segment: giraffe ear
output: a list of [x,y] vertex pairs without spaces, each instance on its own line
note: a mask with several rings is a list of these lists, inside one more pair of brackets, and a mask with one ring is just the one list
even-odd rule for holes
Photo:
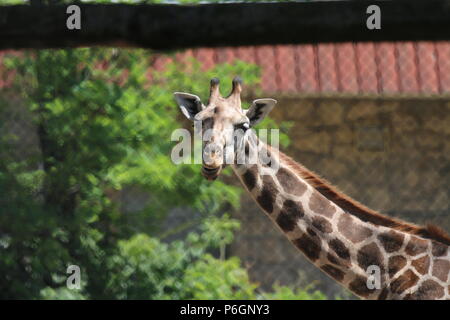
[[200,99],[198,96],[191,94],[179,92],[175,92],[174,95],[175,99],[179,106],[182,112],[188,119],[193,121],[196,114],[203,110],[204,108],[203,104],[202,104]]
[[246,116],[249,118],[251,127],[252,126],[254,126],[263,120],[266,116],[274,107],[277,102],[276,100],[268,98],[263,98],[265,99],[260,99],[254,100],[251,106],[246,112]]

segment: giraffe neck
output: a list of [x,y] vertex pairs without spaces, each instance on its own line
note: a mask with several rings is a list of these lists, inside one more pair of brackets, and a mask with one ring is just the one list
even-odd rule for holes
[[247,143],[245,153],[268,152],[271,158],[270,164],[266,165],[259,161],[255,164],[233,165],[233,169],[253,198],[263,210],[288,238],[312,263],[333,279],[358,296],[367,299],[450,299],[450,251],[448,246],[436,241],[419,237],[409,233],[364,221],[339,207],[336,203],[328,199],[305,180],[282,157],[275,155],[273,150],[261,143],[256,145]]

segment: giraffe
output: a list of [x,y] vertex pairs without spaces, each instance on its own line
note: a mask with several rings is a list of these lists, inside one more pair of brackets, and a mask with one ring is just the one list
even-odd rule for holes
[[[419,226],[381,214],[368,208],[344,194],[328,182],[278,150],[260,141],[251,128],[261,121],[275,107],[276,99],[256,99],[247,110],[242,109],[240,96],[242,89],[242,80],[237,76],[233,79],[231,93],[225,98],[220,95],[218,78],[211,79],[209,100],[205,106],[197,95],[175,91],[174,96],[183,114],[190,120],[202,123],[202,131],[210,130],[209,140],[203,144],[203,162],[201,173],[207,180],[215,180],[225,165],[225,147],[229,142],[238,150],[244,150],[246,157],[265,153],[271,158],[268,162],[256,157],[256,161],[240,163],[233,161],[231,167],[245,188],[260,207],[293,244],[312,263],[330,277],[362,299],[429,300],[450,300],[450,236],[434,225]],[[233,132],[239,129],[246,133],[237,139],[233,139]]]

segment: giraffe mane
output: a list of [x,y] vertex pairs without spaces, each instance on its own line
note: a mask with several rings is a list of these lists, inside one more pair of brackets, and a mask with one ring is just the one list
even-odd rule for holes
[[384,215],[376,211],[369,208],[345,194],[326,180],[308,169],[280,151],[278,151],[280,159],[286,163],[289,167],[318,191],[329,200],[333,202],[345,211],[355,216],[361,220],[367,222],[377,225],[388,227],[397,230],[437,241],[450,246],[450,236],[444,230],[433,224],[428,224],[425,226],[421,226],[398,219]]

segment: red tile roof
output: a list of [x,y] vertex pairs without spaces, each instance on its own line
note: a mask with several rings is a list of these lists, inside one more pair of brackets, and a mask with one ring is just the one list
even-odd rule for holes
[[[208,69],[218,63],[227,62],[231,63],[236,59],[258,64],[262,70],[262,76],[261,85],[264,92],[269,93],[344,93],[355,94],[359,93],[386,94],[439,94],[450,93],[450,41],[440,42],[407,42],[357,43],[329,43],[317,44],[265,46],[228,48],[204,48],[189,50],[177,54],[176,59],[182,59],[189,56],[193,56],[202,62],[204,68]],[[154,68],[161,69],[170,58],[162,54],[154,62]],[[0,76],[0,87],[5,86],[12,78],[4,80]],[[2,55],[7,52],[0,52],[0,60]],[[0,63],[0,74],[3,67]]]
[[329,43],[314,45],[287,45],[229,48],[204,48],[189,50],[178,56],[193,56],[201,61],[206,69],[219,62],[232,62],[236,59],[258,64],[262,67],[262,90],[268,93],[347,93],[354,94],[358,93],[415,94],[437,94],[450,93],[450,42],[421,42],[341,43],[337,44]]

